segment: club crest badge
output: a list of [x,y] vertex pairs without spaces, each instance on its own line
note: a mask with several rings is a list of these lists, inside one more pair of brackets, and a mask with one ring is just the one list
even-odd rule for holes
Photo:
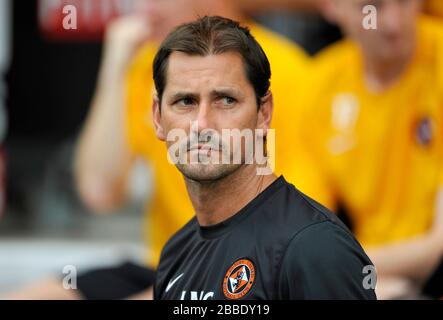
[[223,292],[225,297],[229,299],[234,300],[239,299],[243,297],[250,291],[254,284],[256,275],[255,267],[251,260],[244,258],[233,263],[226,273],[223,280]]

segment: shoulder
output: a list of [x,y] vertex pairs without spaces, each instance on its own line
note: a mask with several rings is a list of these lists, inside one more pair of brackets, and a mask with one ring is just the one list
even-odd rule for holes
[[419,29],[421,33],[428,37],[434,38],[441,39],[443,38],[443,23],[441,19],[439,18],[429,16],[425,15],[423,15],[419,17],[418,22]]
[[421,16],[418,21],[419,39],[419,46],[420,54],[427,60],[438,62],[442,61],[441,57],[443,52],[443,20],[432,17],[426,16]]
[[282,192],[280,192],[279,196],[284,204],[282,208],[285,212],[280,215],[284,218],[283,223],[290,226],[290,236],[291,238],[295,236],[299,233],[319,223],[326,222],[337,225],[339,227],[347,231],[348,230],[345,225],[341,222],[337,216],[324,206],[311,198],[299,190],[292,184],[287,182],[285,187]]
[[419,54],[421,59],[420,62],[423,68],[428,68],[430,74],[434,77],[433,81],[435,86],[436,85],[443,90],[443,23],[441,19],[425,16],[421,16],[419,20]]
[[350,259],[355,261],[359,265],[372,264],[361,246],[352,233],[338,217],[326,208],[297,189],[291,184],[287,183],[285,190],[279,193],[279,202],[284,203],[281,207],[282,212],[275,211],[272,213],[277,227],[280,231],[281,236],[284,237],[285,246],[282,257],[282,263],[288,263],[295,267],[299,266],[303,268],[303,263],[314,264],[318,264],[325,267],[329,265],[342,264],[344,260]]
[[351,233],[341,225],[329,220],[325,220],[308,226],[293,236],[287,247],[280,265],[279,280],[279,294],[283,297],[294,299],[376,299],[374,289],[376,280],[375,267]]
[[[251,33],[263,48],[265,51],[269,51],[269,55],[270,54],[278,53],[282,55],[287,54],[288,56],[292,55],[301,60],[307,61],[309,58],[308,54],[298,44],[282,35],[279,34],[257,23],[253,23],[248,25]],[[283,49],[283,51],[279,50]]]
[[276,260],[277,264],[282,260],[289,244],[295,241],[292,239],[302,236],[303,238],[316,237],[317,235],[309,230],[316,230],[315,224],[327,222],[330,224],[336,225],[346,231],[346,227],[336,216],[323,206],[305,195],[288,182],[284,181],[284,184],[262,206],[260,215],[255,215],[254,223],[253,227],[256,232],[257,237],[261,239],[267,239],[263,243],[276,253]]
[[301,261],[297,258],[303,258],[304,262],[319,263],[324,266],[331,265],[340,264],[344,262],[342,258],[348,256],[356,255],[360,261],[366,263],[370,262],[359,243],[352,234],[342,223],[328,219],[318,222],[314,222],[293,235],[288,244],[284,258],[289,263],[297,263]]
[[360,58],[360,53],[357,44],[353,41],[346,38],[328,46],[313,57],[312,68],[313,74],[315,77],[315,81],[320,81],[323,77],[327,77],[326,81],[330,81],[332,76],[333,78],[345,70],[352,69],[358,65]]
[[[310,66],[309,71],[302,84],[301,96],[299,97],[301,110],[300,121],[304,121],[313,117],[326,116],[327,112],[327,108],[321,108],[327,102],[336,89],[353,83],[359,75],[361,60],[360,52],[356,44],[351,40],[347,39],[343,39],[327,47],[313,57]],[[313,104],[319,108],[312,108]]]

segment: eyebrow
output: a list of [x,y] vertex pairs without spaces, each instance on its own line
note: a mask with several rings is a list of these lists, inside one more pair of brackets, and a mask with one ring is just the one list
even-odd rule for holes
[[240,95],[238,91],[234,89],[220,89],[218,90],[212,90],[210,94],[211,96],[215,97],[219,97],[230,96],[237,97]]
[[[180,91],[175,93],[167,100],[171,103],[175,102],[182,99],[188,98],[197,100],[200,96],[199,94],[192,92]],[[238,97],[241,95],[239,94],[238,90],[226,88],[227,89],[216,89],[211,91],[210,93],[211,97],[220,97],[229,96]]]

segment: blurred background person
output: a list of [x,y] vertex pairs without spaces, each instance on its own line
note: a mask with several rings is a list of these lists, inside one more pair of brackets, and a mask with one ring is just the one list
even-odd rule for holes
[[[375,2],[377,13],[376,29],[364,29],[362,9],[368,2],[363,0],[328,0],[323,3],[322,9],[327,17],[340,26],[346,37],[317,55],[314,60],[310,77],[302,98],[304,111],[297,127],[303,130],[298,136],[307,148],[308,162],[315,164],[314,173],[307,178],[306,167],[300,165],[294,179],[302,190],[335,211],[341,206],[347,212],[351,226],[377,268],[379,279],[377,293],[379,298],[412,297],[420,294],[443,260],[443,180],[443,24],[438,20],[420,15],[422,0],[381,0]],[[441,279],[439,296],[443,295]]]

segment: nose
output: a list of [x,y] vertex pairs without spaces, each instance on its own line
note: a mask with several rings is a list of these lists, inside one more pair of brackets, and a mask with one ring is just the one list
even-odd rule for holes
[[206,129],[215,129],[213,126],[213,116],[211,110],[211,106],[210,102],[202,101],[201,102],[199,106],[197,115],[195,121],[199,122],[198,123],[198,127],[199,131]]

